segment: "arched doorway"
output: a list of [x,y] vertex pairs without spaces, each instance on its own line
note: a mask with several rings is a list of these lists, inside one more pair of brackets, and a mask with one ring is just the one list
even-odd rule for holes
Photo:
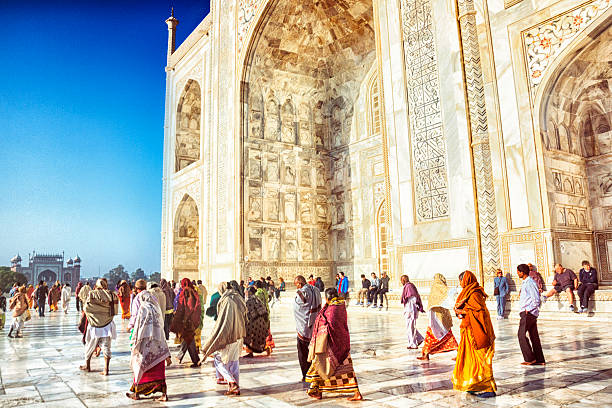
[[63,284],[64,283],[72,284],[72,280],[71,282],[72,277],[70,273],[65,273],[64,276],[64,280]]
[[57,273],[51,270],[47,269],[43,271],[38,275],[38,280],[40,281],[41,280],[47,282],[47,284],[52,284],[56,282],[57,280]]
[[190,79],[187,83],[181,95],[177,109],[176,122],[175,161],[175,171],[179,171],[183,169],[196,161],[200,159],[200,132],[201,110],[201,92],[200,87],[197,81]]
[[[343,271],[352,280],[361,273],[368,274],[378,269],[374,207],[375,184],[384,178],[378,85],[373,87],[371,79],[377,67],[377,60],[372,0],[359,0],[299,3],[273,0],[266,7],[248,48],[241,85],[242,104],[241,171],[243,276],[294,276],[299,274],[320,276],[329,282],[336,271]],[[378,109],[373,116],[370,107]]]
[[199,279],[199,216],[197,204],[190,196],[185,195],[179,205],[176,211],[173,235],[173,279],[176,281],[186,277],[190,279]]
[[571,269],[579,269],[582,260],[588,260],[599,267],[601,282],[612,282],[612,267],[608,253],[612,248],[612,134],[611,130],[612,108],[612,19],[608,18],[587,40],[574,45],[575,49],[568,53],[555,73],[543,86],[539,113],[546,177],[546,185],[556,261]]

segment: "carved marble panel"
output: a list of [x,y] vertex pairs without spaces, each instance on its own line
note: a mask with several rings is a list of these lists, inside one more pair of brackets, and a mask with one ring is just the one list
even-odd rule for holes
[[249,204],[248,217],[249,221],[261,221],[262,219],[263,208],[262,203],[262,191],[260,186],[254,183],[250,183],[248,191],[249,191],[249,198],[248,196]]
[[431,0],[401,0],[402,28],[408,89],[410,120],[413,172],[417,221],[431,221],[449,216],[448,177],[445,139],[442,124],[442,114],[439,96],[440,92],[438,68],[437,48],[434,33]]
[[264,220],[269,221],[279,221],[279,192],[274,189],[266,189],[265,193],[264,204]]
[[313,260],[313,241],[312,230],[308,228],[302,228],[301,231],[300,244],[300,248],[301,256],[302,260]]
[[274,228],[264,227],[263,235],[264,237],[265,260],[278,260],[280,256],[280,229]]
[[284,218],[286,222],[292,222],[290,223],[296,222],[296,194],[293,192],[283,193],[283,198]]
[[258,226],[253,227],[249,228],[249,258],[252,260],[262,260],[262,235],[263,231],[262,227]]

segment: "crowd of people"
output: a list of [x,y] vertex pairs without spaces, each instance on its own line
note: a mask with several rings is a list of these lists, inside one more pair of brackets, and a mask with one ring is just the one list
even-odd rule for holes
[[[112,342],[118,337],[114,319],[119,313],[126,322],[121,326],[130,333],[131,361],[134,382],[126,396],[134,400],[159,393],[158,401],[167,401],[166,368],[173,364],[169,344],[171,332],[175,334],[174,344],[178,346],[176,360],[181,365],[187,353],[194,369],[211,356],[217,384],[227,386],[226,396],[240,395],[240,358],[252,358],[255,354],[270,355],[275,347],[271,324],[271,308],[286,288],[282,277],[277,287],[271,277],[254,280],[221,282],[208,300],[208,289],[198,280],[147,282],[141,279],[134,282],[121,281],[112,290],[104,278],[98,279],[93,287],[80,281],[75,290],[76,308],[81,314],[78,324],[84,346],[84,362],[80,370],[91,373],[92,357],[104,356],[102,375],[109,375]],[[429,360],[434,354],[456,351],[455,365],[451,377],[454,389],[485,398],[495,396],[497,390],[492,366],[495,349],[495,334],[486,302],[488,296],[471,270],[459,274],[459,288],[450,287],[442,274],[435,274],[425,306],[417,288],[406,275],[401,276],[401,302],[405,323],[408,349],[420,350],[418,360]],[[347,313],[350,283],[343,272],[338,272],[335,287],[325,289],[322,278],[295,276],[296,293],[293,304],[296,333],[297,356],[303,382],[309,384],[307,395],[320,400],[326,392],[347,394],[352,402],[362,399],[351,357]],[[523,365],[546,365],[536,324],[542,303],[557,293],[566,292],[573,303],[573,291],[578,290],[581,312],[587,309],[589,298],[597,287],[597,272],[585,260],[578,275],[557,263],[551,289],[546,293],[542,277],[532,264],[519,264],[515,274],[520,281],[518,342],[524,359]],[[56,282],[50,289],[44,281],[35,287],[15,284],[9,294],[8,308],[14,313],[8,337],[21,337],[25,322],[31,319],[30,309],[36,309],[43,318],[47,303],[51,312],[59,311],[59,302],[66,314],[73,295],[70,286]],[[361,274],[361,287],[358,291],[357,305],[382,308],[384,295],[389,291],[389,278],[384,272],[380,278],[373,273],[370,280]],[[506,300],[510,287],[507,279],[499,269],[494,284],[498,318],[504,318]],[[427,314],[428,326],[424,336],[417,330],[416,323],[420,313]],[[202,329],[206,315],[213,319],[214,327],[202,343]],[[453,335],[453,312],[460,320],[460,340]],[[7,301],[0,291],[0,307],[3,327]]]

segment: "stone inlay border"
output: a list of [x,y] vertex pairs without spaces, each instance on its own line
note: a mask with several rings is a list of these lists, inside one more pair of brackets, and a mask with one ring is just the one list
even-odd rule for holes
[[612,6],[612,0],[590,0],[574,8],[526,30],[521,33],[525,51],[529,84],[532,93],[541,82],[544,73],[554,59],[570,44],[573,39],[596,19]]

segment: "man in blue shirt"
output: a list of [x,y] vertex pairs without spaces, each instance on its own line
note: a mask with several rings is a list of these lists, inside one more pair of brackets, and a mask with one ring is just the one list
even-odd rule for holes
[[348,277],[345,276],[344,272],[339,272],[339,277],[338,288],[337,288],[339,295],[345,299],[348,299],[348,287],[349,283],[348,281]]
[[581,262],[583,267],[579,272],[579,276],[580,284],[577,290],[580,301],[580,306],[579,313],[582,313],[588,310],[589,299],[594,292],[598,287],[598,283],[597,270],[591,266],[589,262],[585,260]]
[[506,297],[508,293],[508,283],[506,277],[503,276],[503,272],[501,269],[497,269],[497,275],[494,279],[494,295],[496,296],[497,304],[497,312],[498,314],[497,319],[500,320],[504,318],[505,307]]
[[[518,277],[523,281],[520,291],[519,303],[520,319],[518,334],[519,343],[524,359],[523,365],[545,365],[545,361],[537,328],[537,320],[541,303],[540,295],[537,283],[529,275],[529,267],[525,264],[520,264],[517,268]],[[526,337],[529,332],[529,339]]]

